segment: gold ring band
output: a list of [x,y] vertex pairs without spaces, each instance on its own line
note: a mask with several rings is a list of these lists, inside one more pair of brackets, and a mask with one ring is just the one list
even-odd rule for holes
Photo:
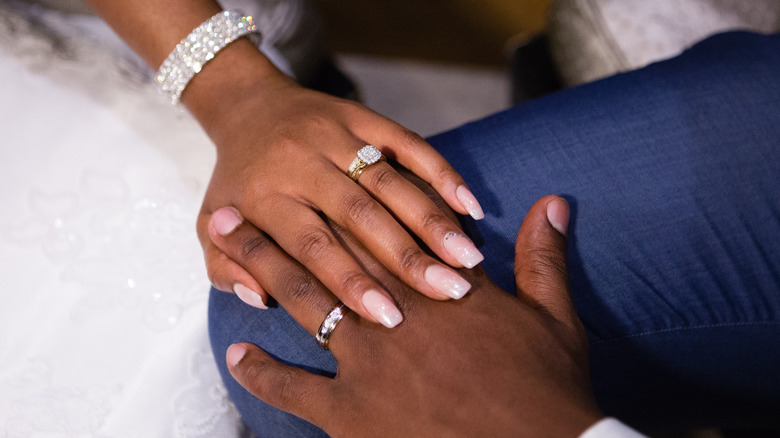
[[366,168],[373,164],[386,159],[379,149],[371,145],[366,145],[357,152],[357,156],[349,166],[347,174],[353,181],[358,182],[359,177]]

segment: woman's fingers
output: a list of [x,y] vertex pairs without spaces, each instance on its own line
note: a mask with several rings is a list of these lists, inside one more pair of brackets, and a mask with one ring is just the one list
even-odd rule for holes
[[365,170],[358,181],[362,187],[389,210],[433,251],[451,266],[472,268],[485,259],[471,241],[463,235],[462,230],[439,209],[429,196],[416,185],[400,174],[388,163],[380,162]]
[[[288,254],[297,260],[348,307],[364,318],[380,323],[389,328],[396,327],[404,318],[387,292],[371,277],[366,274],[363,269],[341,245],[321,218],[307,206],[293,202],[279,204],[276,211],[283,220],[273,220],[268,224],[260,224]],[[270,277],[280,276],[278,272],[248,268],[257,263],[255,253],[259,247],[268,246],[269,240],[261,235],[258,230],[256,235],[241,245],[241,252],[228,252],[229,257],[237,261],[265,285],[265,280]],[[243,220],[237,210],[228,206],[213,212],[209,233],[216,244],[227,236],[251,226],[242,226]],[[273,290],[266,287],[276,299]]]
[[212,285],[220,291],[235,293],[242,301],[251,306],[261,309],[267,309],[268,294],[250,274],[218,248],[213,243],[208,234],[208,225],[211,216],[202,212],[198,218],[198,234],[203,250],[208,275]]
[[226,356],[229,371],[236,381],[256,397],[277,408],[295,415],[315,424],[322,425],[327,424],[327,416],[340,412],[333,404],[337,401],[332,398],[333,379],[312,374],[299,368],[282,364],[254,345],[246,343],[240,343],[229,346]]
[[281,306],[308,331],[314,335],[325,317],[337,304],[338,300],[308,271],[303,268],[285,252],[272,240],[249,222],[241,220],[236,210],[231,207],[226,207],[213,212],[208,228],[208,233],[215,246],[236,262],[252,276],[260,281],[262,288],[272,295]]
[[[348,178],[343,177],[334,181],[327,189],[342,194],[336,198],[325,198],[319,206],[328,217],[351,233],[385,266],[409,286],[434,299],[462,298],[470,288],[470,284],[453,269],[438,261],[426,253],[389,212],[367,192]],[[411,211],[421,208],[412,204],[415,200],[422,201],[429,210],[427,214],[428,239],[431,233],[441,235],[441,240],[437,246],[442,247],[445,236],[460,230],[418,189],[413,186],[410,191],[421,196],[416,199],[406,198]],[[402,178],[385,163],[381,162],[370,167],[388,167],[395,177]],[[422,214],[405,219],[423,219]],[[453,264],[457,264],[457,258],[450,256]],[[404,197],[406,193],[396,193],[396,197]],[[467,263],[474,259],[460,258]],[[337,290],[331,289],[338,295]]]
[[464,180],[452,167],[446,159],[431,146],[418,134],[392,121],[372,112],[363,112],[360,116],[355,118],[352,129],[367,141],[372,142],[385,152],[393,159],[433,186],[451,208],[461,214],[467,214],[478,220],[484,218],[484,212],[477,199],[468,188]]

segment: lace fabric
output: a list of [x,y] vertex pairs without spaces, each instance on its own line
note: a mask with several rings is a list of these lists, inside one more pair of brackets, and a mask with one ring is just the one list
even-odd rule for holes
[[0,118],[4,125],[0,155],[0,278],[5,286],[0,301],[0,437],[236,437],[244,435],[243,426],[222,385],[208,345],[206,313],[208,284],[193,224],[215,159],[212,144],[190,116],[170,105],[151,84],[150,71],[96,18],[63,14],[20,2],[0,2]]

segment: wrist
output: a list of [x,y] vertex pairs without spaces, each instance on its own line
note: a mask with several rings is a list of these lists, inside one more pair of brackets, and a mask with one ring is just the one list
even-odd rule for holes
[[297,86],[294,81],[275,67],[258,49],[255,45],[246,38],[241,38],[221,50],[190,82],[182,94],[181,101],[209,135],[213,137],[215,130],[224,125],[224,120],[233,118],[234,113],[249,110],[244,107],[248,96],[270,95],[273,91],[284,87]]

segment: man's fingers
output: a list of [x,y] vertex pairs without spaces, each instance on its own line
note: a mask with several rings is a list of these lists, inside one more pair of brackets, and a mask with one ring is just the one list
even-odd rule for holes
[[569,295],[566,252],[567,244],[566,235],[569,219],[569,208],[565,200],[556,196],[548,196],[539,200],[531,207],[522,224],[518,234],[515,250],[515,277],[518,295],[536,308],[545,312],[562,322],[574,323],[578,320]]
[[229,370],[238,383],[255,396],[269,404],[318,425],[323,425],[327,415],[331,415],[339,410],[334,410],[334,400],[329,399],[332,393],[329,389],[334,380],[326,377],[315,375],[298,368],[282,364],[254,345],[246,343],[230,345],[227,351],[226,358]]

